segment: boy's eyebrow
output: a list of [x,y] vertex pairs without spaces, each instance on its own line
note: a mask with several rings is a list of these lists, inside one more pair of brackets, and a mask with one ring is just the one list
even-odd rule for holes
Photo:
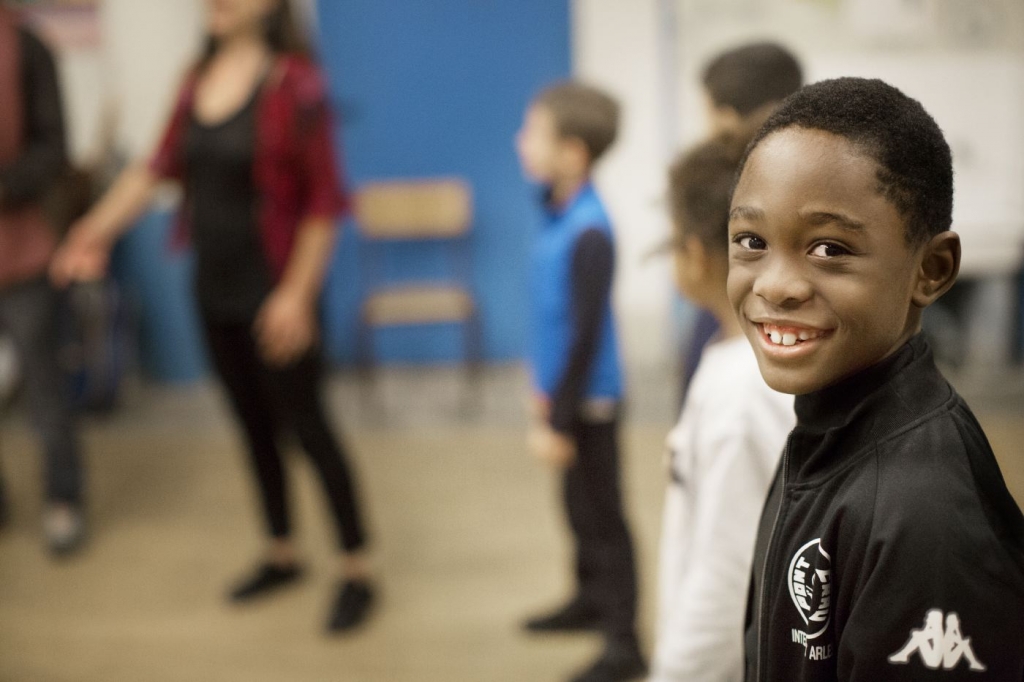
[[800,217],[814,225],[822,225],[832,223],[846,230],[858,232],[865,230],[865,224],[848,216],[841,213],[826,211],[813,211],[805,213],[801,212]]
[[765,217],[765,214],[763,210],[757,208],[746,206],[736,206],[731,209],[729,213],[729,219],[745,219],[753,221],[764,221]]

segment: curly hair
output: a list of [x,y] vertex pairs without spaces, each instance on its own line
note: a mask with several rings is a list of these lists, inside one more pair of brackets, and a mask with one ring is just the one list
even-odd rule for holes
[[761,127],[749,144],[739,165],[740,174],[753,150],[772,133],[792,127],[820,130],[846,138],[878,163],[878,191],[896,207],[904,221],[908,243],[921,243],[950,228],[952,222],[953,188],[952,154],[941,129],[919,102],[881,80],[846,77],[818,82],[805,87],[785,100]]

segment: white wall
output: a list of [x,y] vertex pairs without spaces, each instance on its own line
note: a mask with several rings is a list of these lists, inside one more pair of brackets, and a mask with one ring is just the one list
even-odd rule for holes
[[190,59],[194,58],[201,38],[201,0],[102,0],[99,13],[101,45],[72,45],[55,50],[64,103],[70,156],[76,164],[90,164],[107,152],[106,145],[113,144],[117,150],[133,158],[143,157],[151,151],[169,112],[175,90]]
[[665,120],[665,70],[675,66],[663,58],[666,45],[662,18],[663,2],[653,0],[573,0],[573,67],[577,78],[607,90],[621,101],[624,115],[618,141],[598,167],[595,180],[615,223],[618,253],[615,300],[624,355],[631,366],[662,366],[676,353],[669,351],[671,290],[668,258],[645,259],[645,255],[667,237],[669,227],[663,199],[667,164],[674,146],[667,138],[673,135],[674,122]]
[[190,60],[196,56],[201,40],[202,0],[102,0],[102,14],[105,48],[105,86],[118,114],[118,143],[132,158],[148,154],[153,147],[172,105],[174,93]]

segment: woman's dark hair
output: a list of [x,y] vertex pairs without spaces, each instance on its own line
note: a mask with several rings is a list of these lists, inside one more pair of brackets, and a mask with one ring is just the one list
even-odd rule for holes
[[728,251],[728,222],[731,196],[738,165],[743,149],[732,143],[722,140],[710,140],[678,156],[669,171],[669,197],[675,244],[681,244],[686,236],[696,236],[709,251],[721,254]]
[[[276,6],[265,19],[263,28],[264,38],[273,52],[281,54],[285,53],[296,54],[309,54],[310,50],[304,35],[297,22],[290,0],[278,0]],[[217,41],[215,37],[208,35],[205,42],[205,46],[199,62],[199,68],[205,67],[213,57],[217,49]]]

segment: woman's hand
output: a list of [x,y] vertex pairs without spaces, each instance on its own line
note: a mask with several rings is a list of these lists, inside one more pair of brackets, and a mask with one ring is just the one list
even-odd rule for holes
[[112,244],[100,227],[87,215],[72,225],[67,235],[53,256],[49,270],[51,279],[55,285],[62,288],[73,282],[84,282],[102,279],[107,271]]
[[77,281],[91,281],[100,279],[106,274],[111,249],[122,233],[129,229],[148,204],[159,181],[159,177],[144,164],[136,164],[125,169],[100,201],[84,216],[73,225],[51,261],[50,276],[55,285],[62,287]]
[[259,350],[263,358],[268,364],[279,367],[288,365],[299,359],[312,347],[317,335],[317,326],[313,303],[305,297],[290,290],[278,287],[268,297],[257,314],[253,329]]

